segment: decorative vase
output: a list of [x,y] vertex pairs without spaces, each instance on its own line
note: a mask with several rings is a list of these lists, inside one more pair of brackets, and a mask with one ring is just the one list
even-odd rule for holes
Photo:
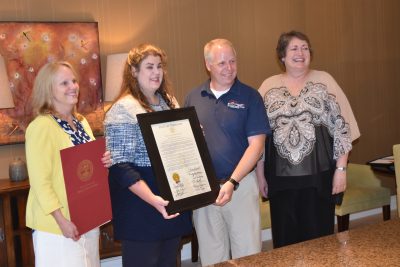
[[28,178],[27,169],[26,163],[22,160],[20,158],[16,158],[10,163],[9,168],[9,174],[10,180],[14,182],[21,181],[22,181]]

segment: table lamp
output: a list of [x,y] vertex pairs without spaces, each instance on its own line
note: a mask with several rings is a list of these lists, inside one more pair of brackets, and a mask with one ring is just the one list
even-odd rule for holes
[[120,93],[120,89],[122,82],[123,71],[128,55],[127,53],[120,53],[116,54],[111,54],[107,56],[106,75],[106,80],[105,95],[104,102],[110,102],[114,101],[119,94]]
[[[9,87],[9,83],[6,68],[4,57],[0,55],[0,109],[13,108],[15,107],[12,95]],[[19,158],[16,158],[10,163],[9,168],[9,174],[11,181],[20,181],[24,180],[28,177],[26,165],[24,161]]]
[[0,109],[13,108],[15,107],[14,104],[13,98],[9,87],[9,82],[4,58],[0,54]]

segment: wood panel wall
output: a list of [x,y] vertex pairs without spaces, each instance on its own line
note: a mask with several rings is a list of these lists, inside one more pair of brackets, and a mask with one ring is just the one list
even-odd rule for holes
[[[264,79],[279,72],[274,50],[280,33],[293,29],[304,31],[310,37],[315,53],[312,67],[330,72],[342,87],[350,100],[361,130],[362,136],[353,149],[350,161],[362,163],[379,156],[391,153],[392,144],[400,143],[400,27],[400,1],[396,0],[84,0],[2,0],[0,4],[0,21],[98,21],[102,61],[103,77],[105,77],[106,55],[119,52],[126,52],[133,46],[143,42],[152,42],[166,50],[169,58],[168,72],[173,82],[178,101],[182,102],[187,92],[207,77],[203,67],[202,51],[203,45],[212,38],[221,37],[230,39],[237,48],[239,61],[239,78],[257,89]],[[0,146],[0,177],[7,177],[8,159],[23,152],[20,145]]]

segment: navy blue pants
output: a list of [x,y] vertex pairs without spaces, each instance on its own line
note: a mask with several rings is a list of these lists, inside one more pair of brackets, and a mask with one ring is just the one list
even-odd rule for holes
[[178,251],[180,244],[181,237],[177,237],[172,239],[157,241],[138,241],[122,240],[122,257],[123,267],[176,267],[176,259]]

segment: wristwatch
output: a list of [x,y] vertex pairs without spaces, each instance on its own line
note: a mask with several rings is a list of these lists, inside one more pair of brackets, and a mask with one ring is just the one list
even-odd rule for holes
[[336,167],[336,170],[342,171],[346,171],[347,169],[348,168],[344,166],[342,167]]
[[230,178],[229,181],[230,182],[234,185],[234,191],[236,191],[237,190],[239,186],[239,182],[238,182],[232,178]]

